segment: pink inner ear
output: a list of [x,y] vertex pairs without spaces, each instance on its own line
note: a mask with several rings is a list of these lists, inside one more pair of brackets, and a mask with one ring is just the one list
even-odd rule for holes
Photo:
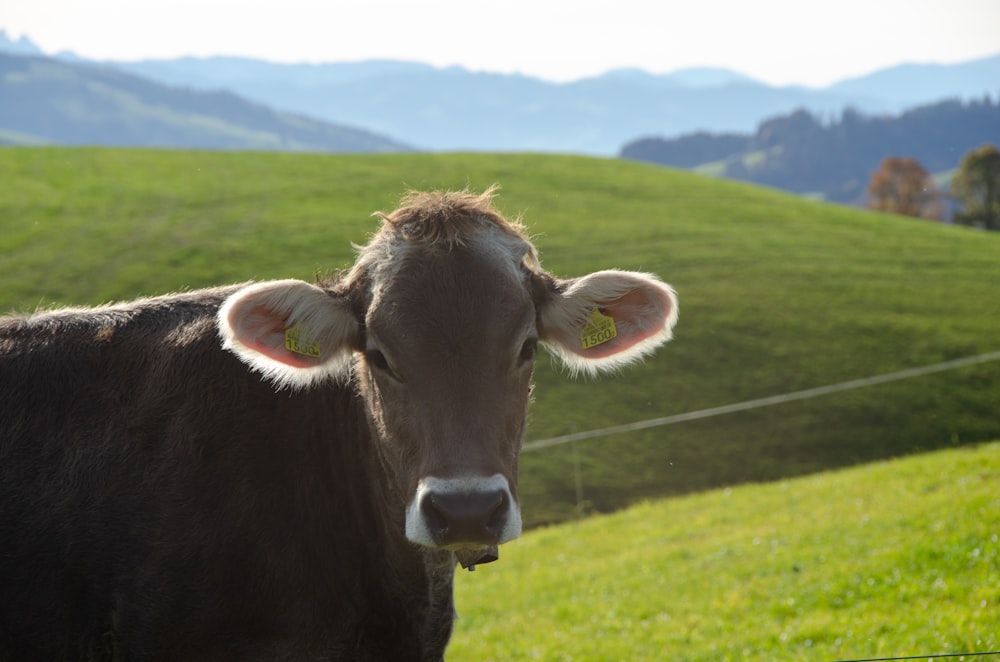
[[244,313],[235,308],[230,314],[230,322],[233,326],[236,337],[242,344],[277,362],[297,368],[308,368],[322,363],[319,359],[289,351],[285,345],[285,331],[288,323],[285,319],[275,315],[273,311],[265,306],[257,305]]
[[582,348],[577,340],[576,353],[589,358],[603,358],[617,354],[659,333],[663,327],[659,324],[649,324],[650,310],[665,308],[664,319],[669,313],[670,301],[660,303],[652,301],[644,290],[637,289],[599,307],[603,313],[614,319],[617,333],[616,337],[606,342],[586,349]]

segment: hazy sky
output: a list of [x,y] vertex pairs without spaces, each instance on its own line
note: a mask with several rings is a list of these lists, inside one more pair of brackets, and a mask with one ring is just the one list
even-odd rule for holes
[[570,80],[621,67],[639,67],[658,74],[695,66],[726,66],[772,84],[822,85],[903,62],[956,62],[1000,53],[1000,0],[508,0],[489,3],[467,0],[0,0],[0,26],[14,39],[25,34],[48,53],[66,50],[94,59],[168,58],[183,55],[240,55],[280,61],[352,61],[377,58],[414,60],[441,66],[457,64],[473,70],[519,72],[553,80]]

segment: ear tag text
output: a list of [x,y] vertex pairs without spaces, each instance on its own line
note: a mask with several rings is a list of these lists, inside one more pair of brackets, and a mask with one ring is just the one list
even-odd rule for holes
[[301,326],[294,326],[285,330],[285,346],[288,351],[310,357],[315,358],[320,358],[321,354],[318,342],[312,342],[301,339]]
[[595,306],[589,314],[587,319],[580,333],[580,338],[582,349],[588,349],[607,342],[613,339],[617,336],[617,332],[614,320],[612,317],[604,315]]

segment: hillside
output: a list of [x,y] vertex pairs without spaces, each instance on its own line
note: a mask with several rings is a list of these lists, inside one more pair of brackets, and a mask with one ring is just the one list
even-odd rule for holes
[[[647,363],[602,380],[572,380],[543,355],[538,362],[528,441],[714,407],[998,350],[1000,236],[824,204],[749,186],[621,160],[558,156],[473,154],[342,155],[35,148],[0,149],[0,311],[64,304],[89,304],[253,278],[305,277],[351,264],[351,242],[363,242],[376,226],[371,211],[391,209],[406,187],[483,188],[496,181],[503,185],[499,205],[511,216],[522,212],[548,269],[564,277],[612,267],[656,272],[678,289],[681,313],[675,339]],[[600,438],[523,454],[520,490],[529,526],[571,518],[579,512],[609,511],[645,498],[771,479],[999,437],[1000,361],[914,379],[698,421]]]
[[869,178],[884,158],[891,156],[914,157],[931,173],[947,173],[957,168],[965,153],[987,143],[1000,143],[1000,103],[988,98],[965,103],[955,100],[919,107],[896,116],[868,116],[852,110],[844,111],[839,118],[828,122],[804,110],[768,119],[761,123],[754,134],[716,134],[701,133],[674,138],[643,138],[625,145],[620,153],[623,158],[691,169],[722,177],[783,189],[795,193],[815,195],[831,201],[864,204]]
[[[372,131],[429,150],[524,151],[562,152],[613,155],[640,136],[677,136],[693,132],[751,132],[760,121],[800,107],[827,117],[848,107],[874,114],[898,113],[915,106],[947,98],[970,99],[998,93],[1000,55],[952,65],[903,65],[821,89],[770,86],[736,72],[705,67],[658,74],[635,69],[616,70],[563,84],[526,76],[469,71],[458,67],[438,68],[417,62],[381,61],[314,63],[278,63],[239,57],[180,58],[165,60],[91,62],[169,85],[205,91],[228,90],[257,103]],[[0,50],[42,54],[29,40],[12,42],[0,30]],[[59,54],[68,60],[77,57],[71,54]]]
[[369,132],[274,110],[223,91],[196,91],[189,88],[171,87],[105,67],[46,58],[0,54],[0,144],[39,144],[174,147],[217,149],[354,152],[409,151],[406,146]]
[[953,450],[774,484],[742,487],[641,505],[617,514],[532,532],[500,549],[500,561],[456,576],[458,621],[448,657],[454,660],[590,660],[765,661],[838,660],[1000,651],[1000,631],[997,627],[1000,556],[998,537],[1000,443],[973,449]]

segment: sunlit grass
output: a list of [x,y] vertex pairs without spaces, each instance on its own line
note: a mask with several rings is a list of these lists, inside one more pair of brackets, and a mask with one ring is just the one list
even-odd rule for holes
[[771,484],[739,487],[638,505],[620,513],[533,531],[501,549],[500,561],[457,576],[458,621],[448,660],[821,660],[1000,650],[1000,443],[977,448],[942,452]]

